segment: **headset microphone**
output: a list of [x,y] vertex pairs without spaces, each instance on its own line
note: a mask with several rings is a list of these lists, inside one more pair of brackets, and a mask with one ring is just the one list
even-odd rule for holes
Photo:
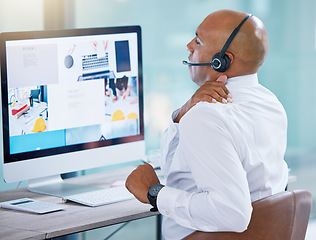
[[185,65],[194,66],[210,66],[213,64],[211,63],[191,63],[184,60],[182,63]]
[[226,42],[223,47],[220,53],[216,53],[211,60],[211,62],[209,63],[192,63],[185,61],[183,61],[184,66],[185,65],[194,66],[211,66],[214,70],[219,72],[223,72],[227,71],[230,65],[230,60],[228,56],[225,53],[227,50],[229,46],[241,27],[248,18],[252,16],[252,14],[250,14],[246,16],[242,21],[234,30],[231,34]]

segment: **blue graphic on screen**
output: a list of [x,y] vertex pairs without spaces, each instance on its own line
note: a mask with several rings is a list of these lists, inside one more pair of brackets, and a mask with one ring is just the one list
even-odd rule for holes
[[47,149],[65,146],[66,145],[65,136],[65,130],[61,130],[57,131],[45,132],[40,132],[36,134],[28,134],[20,136],[14,136],[10,137],[10,153],[13,154],[24,152],[27,152],[37,150]]

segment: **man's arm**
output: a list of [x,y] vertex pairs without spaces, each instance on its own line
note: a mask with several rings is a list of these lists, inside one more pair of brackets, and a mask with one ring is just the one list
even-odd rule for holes
[[[180,119],[194,106],[199,102],[204,101],[214,103],[217,101],[223,103],[232,102],[231,98],[231,94],[225,86],[227,79],[227,75],[222,75],[215,81],[206,81],[192,96],[187,102],[187,103],[183,105],[174,121],[175,123],[179,123]],[[147,197],[147,193],[149,188],[153,185],[160,182],[159,181],[154,171],[149,164],[144,165],[139,167],[130,174],[126,181],[126,186],[129,191],[140,201],[144,203],[149,203]],[[171,137],[164,135],[163,140],[165,140],[164,145],[168,146],[167,147],[167,152],[164,157],[170,158],[170,151],[173,155],[178,144],[178,137],[176,133],[178,130],[176,126],[173,126],[172,133],[170,133]],[[174,139],[175,136],[177,139],[177,143],[170,144]],[[139,183],[142,177],[147,180],[142,183]],[[169,149],[171,145],[172,149]]]
[[[227,79],[227,75],[222,75],[215,81],[206,81],[193,95],[188,101],[185,105],[183,105],[174,121],[175,123],[179,123],[180,119],[194,106],[200,101],[204,101],[214,103],[217,101],[223,103],[232,102],[231,98],[231,94],[225,86]],[[132,172],[126,181],[126,186],[129,191],[140,201],[144,203],[149,203],[147,196],[148,189],[153,185],[160,182],[151,166],[148,164],[140,166]],[[166,151],[164,158],[171,158],[170,154],[173,155],[178,144],[178,138],[177,133],[178,129],[176,126],[172,126],[173,128],[169,134],[165,133],[162,139],[166,142],[162,143],[166,146],[164,150]],[[140,182],[142,177],[147,180],[141,183]],[[173,141],[176,136],[176,142]],[[166,132],[168,132],[168,128]]]
[[216,103],[217,101],[223,103],[232,103],[231,95],[225,85],[227,78],[225,75],[221,75],[216,82],[206,81],[193,95],[187,103],[180,108],[176,110],[172,113],[172,121],[173,121],[162,135],[161,140],[161,154],[162,152],[160,163],[161,169],[164,174],[167,175],[169,169],[175,152],[177,148],[179,139],[179,128],[178,124],[181,118],[196,104],[200,101],[205,101],[211,103]]
[[197,230],[206,231],[230,231],[241,232],[245,230],[250,220],[251,214],[251,201],[246,172],[243,167],[242,163],[228,124],[224,117],[212,107],[210,112],[209,104],[201,103],[193,108],[182,120],[179,125],[181,135],[177,150],[174,157],[174,162],[177,158],[177,164],[183,164],[188,166],[188,171],[192,175],[196,188],[186,192],[186,186],[179,184],[177,188],[166,186],[159,192],[157,202],[158,208],[161,214],[165,215],[185,227]]
[[[214,118],[210,117],[207,111],[201,114],[201,107],[203,110],[203,105],[198,105],[181,121],[180,128],[181,136],[178,148],[175,157],[183,159],[184,164],[188,164],[189,169],[196,184],[197,191],[191,192],[166,186],[159,192],[157,201],[158,209],[161,213],[175,220],[178,224],[192,229],[204,231],[232,231],[241,232],[245,230],[250,220],[251,214],[251,201],[246,172],[244,170],[235,145],[231,135],[223,118],[214,114]],[[139,200],[144,203],[149,203],[146,195],[148,191],[149,187],[159,182],[153,169],[148,163],[137,168],[128,178],[126,182],[126,186],[135,196]]]

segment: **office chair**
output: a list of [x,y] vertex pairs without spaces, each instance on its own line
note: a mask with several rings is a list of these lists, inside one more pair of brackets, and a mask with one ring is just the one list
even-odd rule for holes
[[241,233],[225,232],[203,232],[197,231],[184,238],[184,240],[304,240],[309,219],[312,203],[312,198],[310,193],[305,190],[294,190],[292,191],[285,191],[256,201],[252,203],[253,211],[250,223],[247,230]]

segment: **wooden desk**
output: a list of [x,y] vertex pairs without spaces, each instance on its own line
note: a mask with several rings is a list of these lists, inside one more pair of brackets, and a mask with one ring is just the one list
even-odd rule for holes
[[[9,240],[28,239],[44,239],[56,237],[94,229],[151,216],[158,214],[149,211],[152,206],[140,203],[136,199],[98,207],[93,208],[70,202],[62,203],[61,198],[42,195],[30,192],[25,188],[15,190],[0,192],[0,202],[25,197],[61,204],[66,204],[68,208],[65,210],[41,215],[0,208],[0,238]],[[65,180],[66,182],[104,187],[108,187],[116,180],[124,180],[130,171],[134,170],[131,167],[122,169],[84,176]]]

